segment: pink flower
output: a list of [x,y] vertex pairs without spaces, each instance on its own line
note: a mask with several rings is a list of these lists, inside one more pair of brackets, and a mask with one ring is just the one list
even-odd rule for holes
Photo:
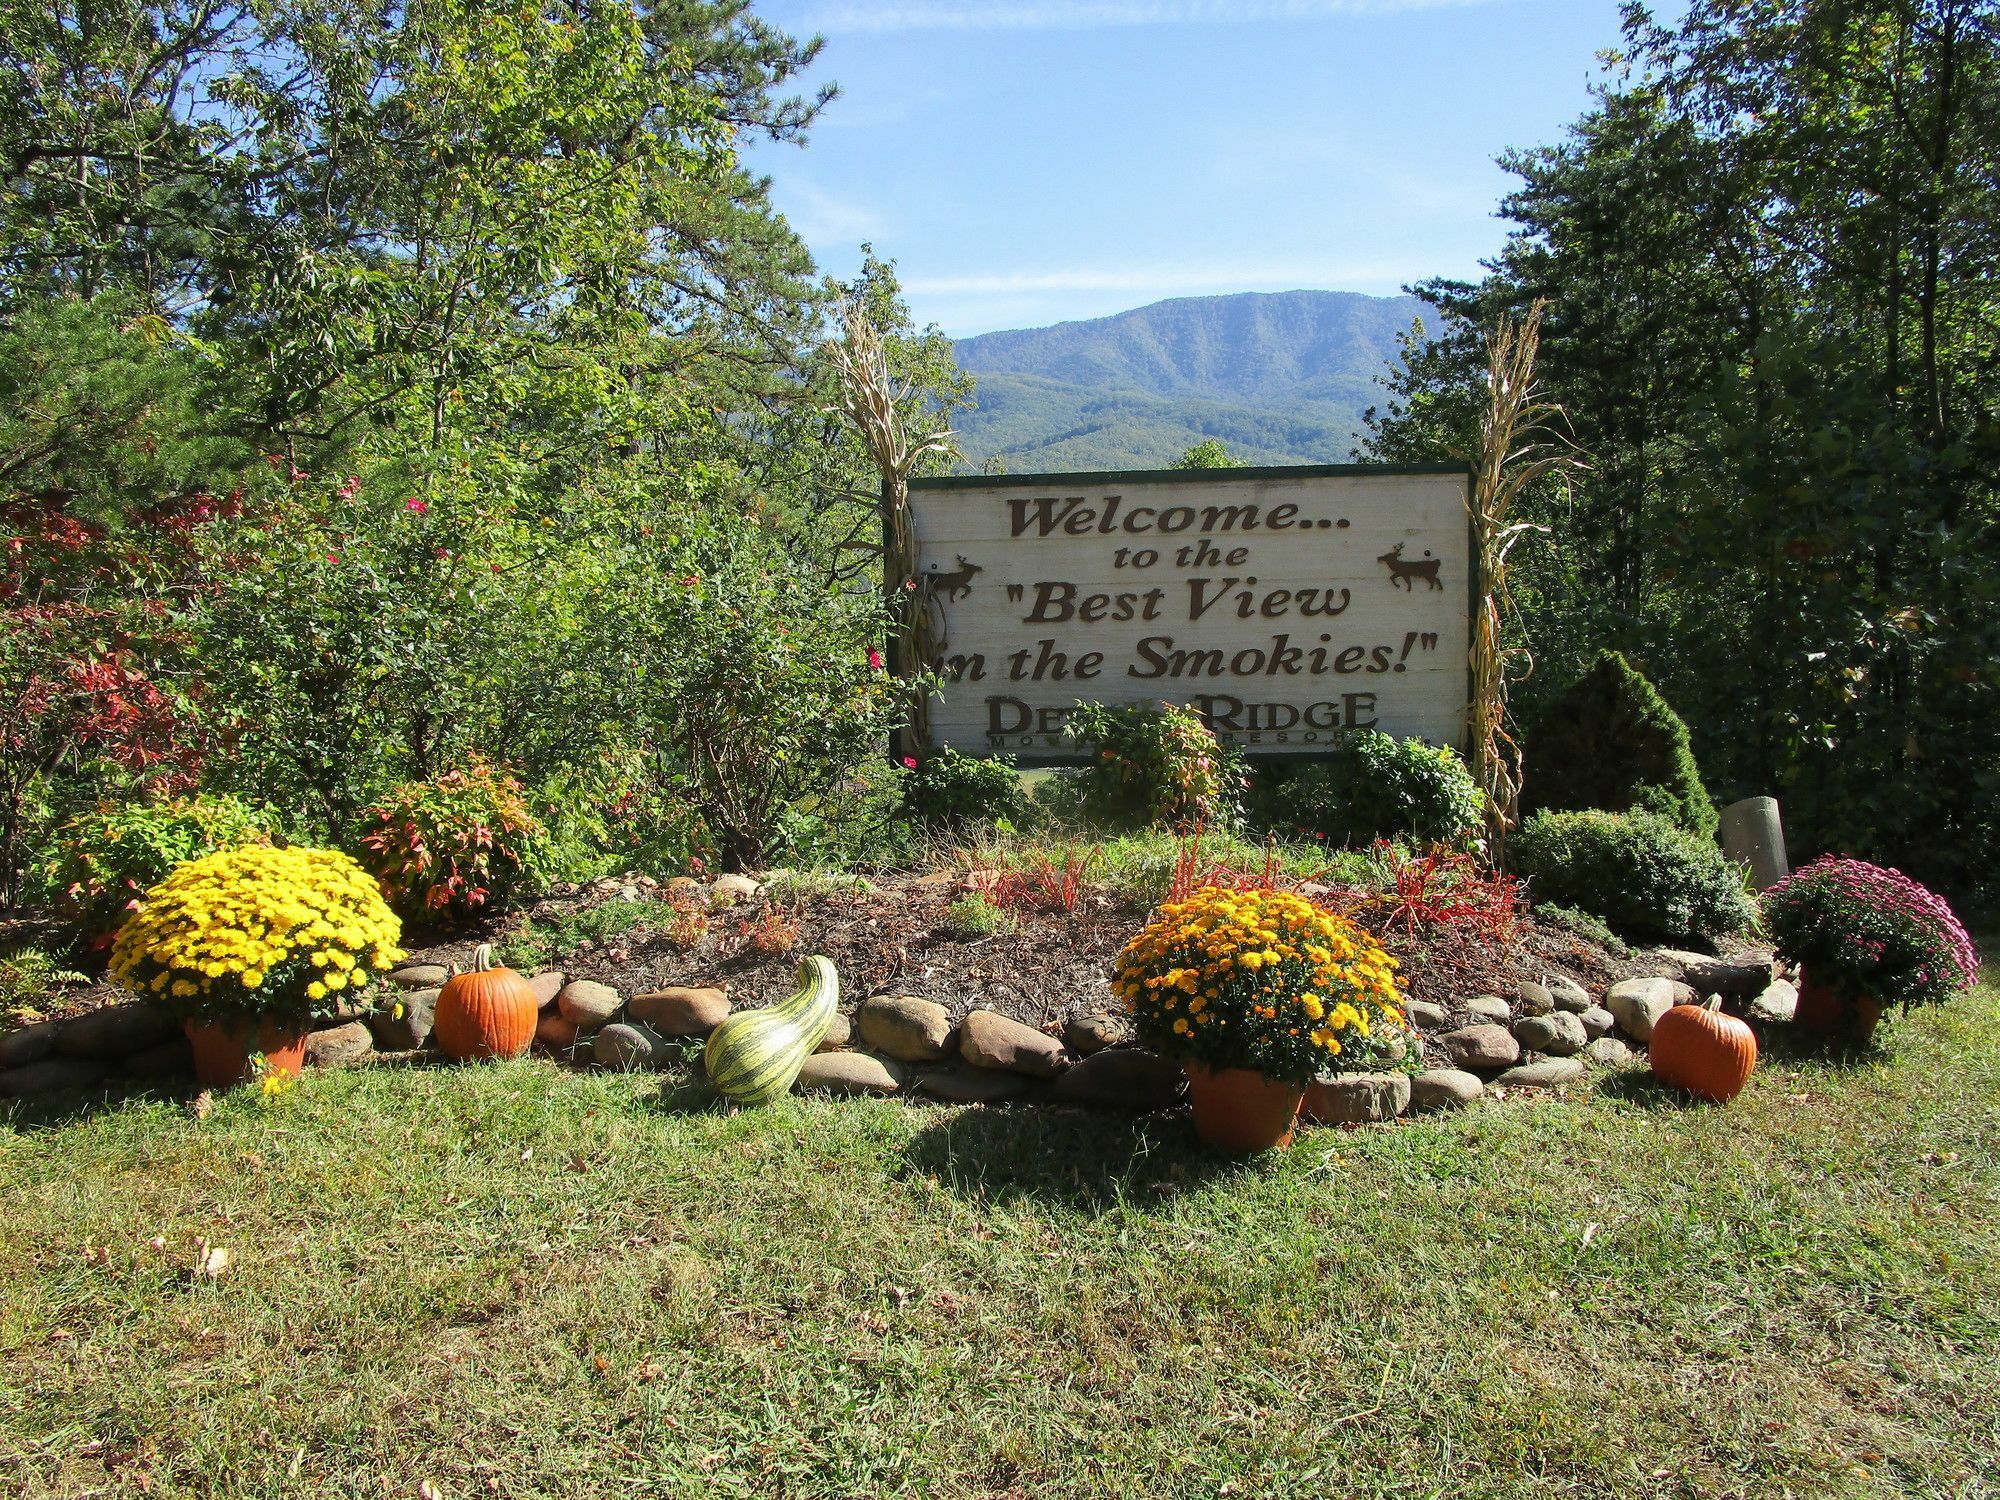
[[429,508],[428,503],[420,498],[413,496],[406,499],[406,510],[419,515],[426,513]]
[[905,768],[913,770],[917,768],[918,762],[915,757],[906,755],[902,759],[902,763]]
[[337,492],[343,500],[353,500],[361,487],[361,482],[358,476],[349,476]]
[[450,555],[449,549],[443,546],[439,546],[434,549],[434,555],[440,559],[447,559]]
[[879,650],[871,648],[867,654],[867,665],[874,670],[880,670],[884,667],[885,661],[883,655]]
[[337,565],[340,561],[340,554],[336,552],[329,552],[326,556],[328,563]]

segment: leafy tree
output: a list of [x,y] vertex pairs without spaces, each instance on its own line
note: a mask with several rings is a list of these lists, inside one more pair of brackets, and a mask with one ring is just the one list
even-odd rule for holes
[[1231,454],[1223,443],[1218,440],[1211,438],[1190,447],[1168,467],[1181,470],[1226,469],[1246,466],[1245,461]]
[[1700,0],[1674,25],[1628,9],[1625,48],[1594,107],[1558,144],[1505,159],[1522,184],[1502,205],[1518,230],[1481,284],[1423,287],[1446,316],[1441,335],[1414,352],[1371,430],[1370,451],[1381,457],[1452,452],[1478,387],[1471,335],[1500,311],[1549,298],[1542,373],[1593,461],[1590,473],[1530,501],[1552,542],[1523,555],[1519,596],[1547,694],[1607,646],[1644,659],[1687,718],[1701,762],[1725,800],[1758,791],[1780,794],[1797,845],[1869,852],[1962,892],[1989,878],[1980,852],[2000,828],[2000,580],[1976,562],[2000,540],[2000,369],[1991,358],[1990,287],[2000,267],[2000,16],[1971,0],[1739,3]]

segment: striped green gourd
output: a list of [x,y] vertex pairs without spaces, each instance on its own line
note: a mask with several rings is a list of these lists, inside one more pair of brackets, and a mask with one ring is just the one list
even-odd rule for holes
[[730,1015],[711,1034],[704,1049],[704,1064],[711,1082],[732,1101],[744,1105],[768,1104],[790,1090],[804,1064],[824,1038],[839,1005],[839,982],[834,964],[824,956],[811,956],[800,962],[795,993],[776,1005]]

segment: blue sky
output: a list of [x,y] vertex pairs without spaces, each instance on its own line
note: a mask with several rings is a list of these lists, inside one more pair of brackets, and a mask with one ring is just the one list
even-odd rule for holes
[[1470,275],[1505,235],[1492,210],[1510,180],[1492,162],[1501,149],[1550,141],[1586,106],[1599,52],[1618,42],[1617,0],[761,0],[758,13],[796,34],[824,34],[827,48],[808,82],[838,81],[843,91],[802,148],[760,146],[750,163],[773,179],[775,200],[830,272],[850,274],[865,239],[897,263],[914,313],[956,335],[1103,315],[1173,296],[1312,287],[1386,294],[1428,274]]

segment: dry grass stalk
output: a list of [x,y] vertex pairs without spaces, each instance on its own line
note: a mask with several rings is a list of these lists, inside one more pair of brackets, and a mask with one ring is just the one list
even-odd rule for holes
[[1562,481],[1585,465],[1557,429],[1565,415],[1561,406],[1545,398],[1535,379],[1540,329],[1547,303],[1539,298],[1519,320],[1503,314],[1488,337],[1487,391],[1471,498],[1474,535],[1485,589],[1473,622],[1471,653],[1472,683],[1471,768],[1489,797],[1489,830],[1496,861],[1517,818],[1524,754],[1508,726],[1509,684],[1526,678],[1534,665],[1526,645],[1505,645],[1505,627],[1519,618],[1508,583],[1509,554],[1523,535],[1548,528],[1509,519],[1521,494],[1547,477]]
[[[925,457],[957,454],[955,435],[947,424],[912,433],[905,425],[903,406],[914,388],[893,378],[882,336],[861,305],[844,300],[839,304],[843,335],[827,347],[841,387],[837,411],[853,425],[880,476],[879,503],[884,539],[881,586],[896,645],[895,663],[898,674],[912,681],[924,674],[939,653],[941,624],[931,599],[916,577],[916,547],[909,505],[909,479]],[[916,746],[928,743],[928,694],[918,694],[911,704],[910,733]]]

